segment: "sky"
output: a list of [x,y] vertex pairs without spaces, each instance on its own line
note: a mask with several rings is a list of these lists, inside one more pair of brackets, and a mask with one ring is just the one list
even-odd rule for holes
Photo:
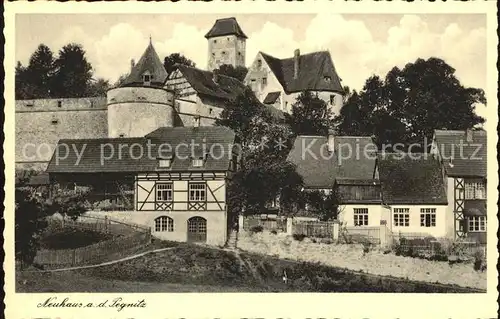
[[193,14],[30,14],[17,14],[16,19],[16,60],[26,65],[39,44],[44,43],[57,53],[63,45],[71,42],[81,44],[85,50],[89,61],[94,69],[94,77],[109,79],[112,83],[121,75],[129,71],[131,59],[138,60],[146,48],[150,37],[161,59],[170,53],[179,52],[195,62],[198,68],[207,68],[207,42],[204,36],[217,18],[234,16],[247,36],[246,65],[250,65],[259,51],[281,58],[291,57],[296,48],[305,53],[321,50],[329,50],[343,84],[357,90],[361,89],[366,79],[373,74],[384,76],[394,66],[400,67],[419,58],[440,57],[456,70],[456,75],[465,86],[486,89],[486,16],[479,14],[427,14],[423,15],[379,14],[351,14],[345,15],[326,13],[317,15],[305,14],[245,14],[241,15]]

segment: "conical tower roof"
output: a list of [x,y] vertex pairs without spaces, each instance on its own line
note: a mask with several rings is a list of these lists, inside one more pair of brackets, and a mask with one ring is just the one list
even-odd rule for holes
[[122,86],[128,86],[143,85],[143,75],[149,73],[150,76],[152,76],[151,81],[151,86],[162,86],[164,83],[168,75],[161,60],[160,59],[150,40],[149,44],[145,51],[137,63],[133,66],[130,74],[124,82]]

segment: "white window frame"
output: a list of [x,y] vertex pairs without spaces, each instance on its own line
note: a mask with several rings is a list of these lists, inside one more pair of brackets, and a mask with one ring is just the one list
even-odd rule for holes
[[155,219],[155,232],[173,232],[174,230],[174,221],[171,217],[167,216],[160,216]]
[[[420,226],[423,227],[436,227],[436,208],[421,208],[420,211]],[[427,223],[427,216],[429,216],[429,223]]]
[[487,221],[486,216],[472,216],[468,217],[468,231],[471,232],[485,232],[487,227]]
[[465,199],[467,200],[480,199],[486,199],[486,183],[483,181],[475,181],[467,182],[466,180],[465,185]]
[[173,200],[173,184],[172,182],[168,182],[166,183],[156,183],[156,187],[155,192],[156,192],[155,197],[157,202],[172,202]]
[[188,185],[188,194],[189,202],[205,202],[207,199],[207,187],[206,183],[202,182],[190,182]]
[[193,158],[192,161],[192,166],[197,168],[202,167],[203,167],[204,163],[204,159],[202,158]]
[[410,209],[408,208],[394,208],[393,213],[393,218],[394,226],[397,227],[409,227],[410,225]]
[[368,208],[354,208],[353,210],[353,214],[354,226],[367,226],[369,225],[368,212],[369,214]]

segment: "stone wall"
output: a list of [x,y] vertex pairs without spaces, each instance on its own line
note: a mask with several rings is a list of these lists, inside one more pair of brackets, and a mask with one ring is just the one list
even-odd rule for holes
[[244,66],[245,58],[245,39],[241,39],[233,35],[227,35],[225,36],[215,37],[208,39],[208,70],[211,71],[218,68],[221,65],[225,64],[229,64],[235,66]]
[[22,100],[16,101],[15,126],[15,160],[17,169],[27,169],[44,170],[51,157],[57,142],[61,139],[98,138],[106,137],[108,133],[106,103],[104,98],[81,98],[79,99],[56,99]]

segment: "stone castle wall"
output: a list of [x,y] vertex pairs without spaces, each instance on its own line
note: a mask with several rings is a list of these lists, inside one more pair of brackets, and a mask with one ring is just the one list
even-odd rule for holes
[[107,110],[105,98],[79,98],[75,99],[56,99],[20,100],[15,102],[15,155],[16,169],[27,169],[44,170],[59,139],[90,138],[99,138],[108,136],[107,115]]

